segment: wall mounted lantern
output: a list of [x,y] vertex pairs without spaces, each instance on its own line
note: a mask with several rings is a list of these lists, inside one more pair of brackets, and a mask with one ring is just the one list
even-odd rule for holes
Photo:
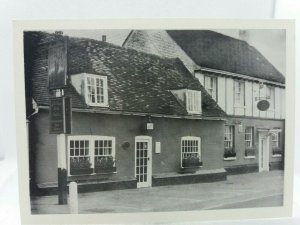
[[154,130],[154,125],[152,121],[151,120],[151,116],[150,115],[147,117],[146,130],[150,131],[148,130]]

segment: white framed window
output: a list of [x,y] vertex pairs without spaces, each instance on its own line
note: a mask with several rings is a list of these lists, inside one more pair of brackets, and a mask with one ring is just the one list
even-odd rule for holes
[[269,101],[270,105],[269,110],[274,110],[275,108],[275,88],[273,87],[268,86],[267,89],[267,98]]
[[271,134],[272,150],[272,157],[281,157],[282,155],[282,149],[280,147],[280,132],[275,132],[277,133],[273,133]]
[[277,133],[272,133],[271,137],[272,143],[272,148],[279,148],[280,147],[279,138],[280,135],[278,131]]
[[224,140],[224,160],[235,160],[236,158],[236,153],[234,147],[234,126],[230,125],[225,125]]
[[246,149],[253,148],[254,144],[253,145],[254,139],[254,127],[246,127],[245,130],[245,145]]
[[200,166],[201,160],[201,138],[199,137],[190,136],[186,136],[181,138],[181,165],[182,167],[186,167],[187,165],[185,164],[190,163],[188,164],[192,163],[195,166]]
[[205,88],[210,95],[211,95],[214,100],[217,100],[217,77],[211,76],[204,76],[204,84]]
[[229,125],[225,125],[225,129],[224,142],[225,149],[229,149],[233,148],[234,140],[234,126]]
[[240,107],[244,107],[245,105],[245,83],[241,81],[234,81],[234,100],[235,106]]
[[107,81],[107,77],[105,76],[90,74],[86,74],[85,80],[86,88],[85,99],[86,97],[86,102],[88,105],[95,106],[107,107],[108,105],[108,98]]
[[202,110],[201,97],[201,91],[190,90],[186,90],[186,106],[188,113],[195,114],[201,114]]
[[81,175],[97,173],[115,172],[115,137],[105,136],[86,135],[82,136],[68,136],[68,167],[69,175]]

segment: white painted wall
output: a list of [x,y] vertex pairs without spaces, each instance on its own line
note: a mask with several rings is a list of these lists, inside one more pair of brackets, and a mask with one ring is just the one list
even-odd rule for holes
[[84,87],[84,74],[82,73],[80,74],[72,75],[71,78],[71,83],[72,85],[81,96],[85,96]]
[[[219,76],[217,79],[217,102],[220,107],[229,115],[243,116],[256,117],[275,119],[285,119],[285,89],[280,87],[275,87],[275,110],[271,109],[266,111],[262,111],[258,110],[257,105],[260,99],[266,99],[267,95],[267,85],[261,86],[257,83],[252,81],[245,81],[245,106],[234,106],[234,79],[229,77],[225,77]],[[204,75],[199,72],[198,71],[195,75],[198,79],[203,86],[204,84]]]
[[225,81],[226,83],[226,78],[224,77],[218,77],[217,80],[217,100],[220,107],[224,110],[226,110],[226,85]]
[[253,106],[253,87],[252,83],[254,82],[245,81],[245,115],[248,116],[252,116]]

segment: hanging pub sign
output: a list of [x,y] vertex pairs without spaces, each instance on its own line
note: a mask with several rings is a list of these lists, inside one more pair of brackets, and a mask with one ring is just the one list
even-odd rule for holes
[[63,42],[51,45],[48,50],[48,80],[49,90],[65,88],[67,85],[67,50],[66,41]]
[[50,133],[53,134],[63,134],[61,133],[70,134],[71,132],[71,98],[69,97],[57,97],[55,98],[51,98],[50,109]]
[[265,100],[260,100],[257,104],[257,108],[261,111],[265,111],[269,109],[270,105],[269,101]]

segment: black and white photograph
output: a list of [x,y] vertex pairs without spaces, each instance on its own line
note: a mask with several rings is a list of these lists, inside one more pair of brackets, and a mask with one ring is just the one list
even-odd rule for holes
[[26,108],[26,139],[24,149],[18,149],[26,152],[27,158],[23,164],[27,169],[24,179],[28,181],[28,203],[31,215],[98,215],[128,213],[201,212],[213,210],[217,212],[231,209],[280,209],[288,204],[286,193],[287,178],[286,167],[289,162],[286,157],[292,149],[286,148],[286,119],[288,104],[286,100],[287,66],[287,28],[280,28],[215,28],[199,28],[155,29],[79,29],[27,29],[22,31],[23,58],[24,100]]

